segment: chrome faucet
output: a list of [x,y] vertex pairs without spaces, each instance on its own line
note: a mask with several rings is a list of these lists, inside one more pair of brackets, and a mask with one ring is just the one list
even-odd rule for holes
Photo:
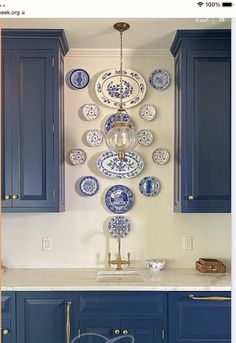
[[117,266],[116,270],[122,270],[122,265],[126,265],[130,266],[131,260],[130,262],[130,257],[131,255],[129,251],[127,254],[128,260],[122,260],[121,255],[121,235],[119,231],[117,239],[118,241],[118,252],[117,259],[113,260],[111,260],[111,254],[112,253],[108,252],[108,262],[109,268],[111,265],[115,265]]

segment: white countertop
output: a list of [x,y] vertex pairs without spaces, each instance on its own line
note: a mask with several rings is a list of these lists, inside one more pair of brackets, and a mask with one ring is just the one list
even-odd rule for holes
[[105,269],[85,269],[8,269],[2,273],[2,291],[94,291],[170,291],[231,291],[231,282],[230,273],[201,273],[194,269],[168,269],[157,272],[151,272],[146,269],[139,269],[143,276],[143,281],[139,282],[107,282],[97,281],[96,276],[96,272]]

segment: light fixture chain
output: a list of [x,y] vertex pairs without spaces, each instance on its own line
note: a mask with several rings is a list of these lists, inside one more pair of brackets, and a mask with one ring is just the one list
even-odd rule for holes
[[123,100],[123,32],[120,32],[120,108],[123,108],[123,102],[122,104]]

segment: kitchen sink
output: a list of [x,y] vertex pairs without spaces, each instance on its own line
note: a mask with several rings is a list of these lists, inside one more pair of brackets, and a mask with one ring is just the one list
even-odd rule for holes
[[143,281],[143,276],[141,272],[129,270],[115,271],[117,270],[103,270],[105,271],[101,271],[97,272],[97,281],[104,282],[139,282]]

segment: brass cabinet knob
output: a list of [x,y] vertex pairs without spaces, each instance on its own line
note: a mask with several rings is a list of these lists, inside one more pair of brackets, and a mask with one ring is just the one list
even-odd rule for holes
[[121,332],[119,329],[115,329],[114,332],[117,336],[118,335],[122,333]]
[[128,335],[129,334],[128,330],[123,330],[122,334],[123,332],[123,335]]
[[18,195],[13,194],[12,197],[13,201],[14,200],[18,199]]
[[2,333],[4,334],[2,335],[8,335],[9,333],[9,329],[3,329]]
[[189,199],[187,200],[193,200],[194,199],[193,195],[189,195],[187,198]]
[[11,195],[5,195],[4,199],[5,197],[5,200],[10,200],[11,199]]

